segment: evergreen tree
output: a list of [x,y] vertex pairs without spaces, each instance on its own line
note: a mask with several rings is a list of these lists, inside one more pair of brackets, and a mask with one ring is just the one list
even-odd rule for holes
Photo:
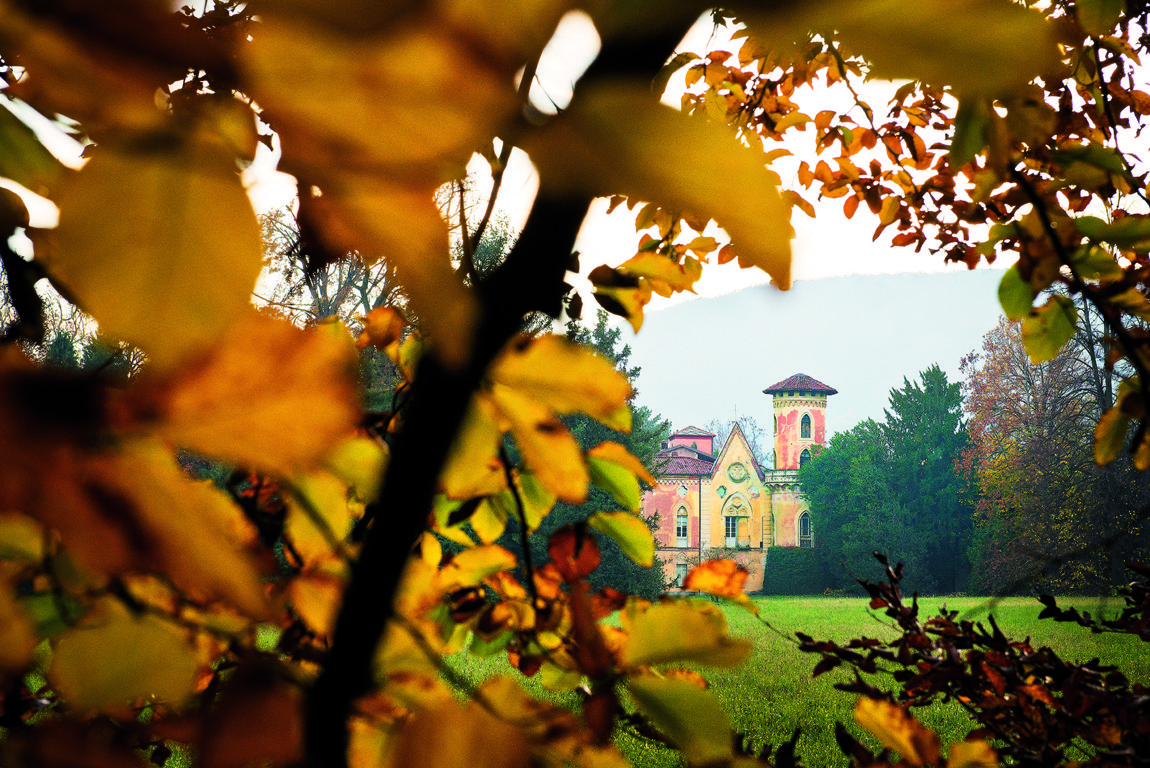
[[[605,441],[620,442],[653,472],[658,471],[654,461],[662,442],[670,433],[670,422],[635,402],[637,391],[633,390],[641,368],[630,365],[631,347],[621,343],[621,329],[607,324],[607,313],[600,310],[592,328],[573,320],[567,324],[567,338],[593,349],[613,361],[632,383],[633,391],[631,400],[632,428],[630,433],[620,433],[583,414],[566,416],[562,420],[585,451]],[[609,587],[652,599],[666,588],[661,561],[657,559],[652,567],[646,569],[632,561],[611,538],[595,532],[602,559],[601,564],[591,575],[589,580],[593,588]],[[558,503],[542,524],[537,535],[531,536],[533,561],[539,563],[547,561],[546,546],[551,534],[562,526],[585,520],[594,512],[619,510],[619,505],[606,492],[592,485],[586,501],[580,505]],[[501,544],[521,553],[521,529],[513,517]],[[649,519],[647,523],[654,530],[657,520]]]

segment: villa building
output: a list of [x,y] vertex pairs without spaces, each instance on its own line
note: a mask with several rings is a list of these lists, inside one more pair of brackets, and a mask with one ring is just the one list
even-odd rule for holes
[[740,427],[736,424],[722,446],[716,446],[714,434],[691,426],[673,433],[657,456],[658,484],[643,495],[643,515],[658,514],[657,553],[664,564],[668,578],[680,585],[691,565],[712,555],[715,548],[746,565],[750,573],[745,590],[759,591],[769,547],[814,547],[816,540],[806,502],[797,479],[799,466],[810,458],[812,449],[826,441],[825,417],[827,398],[838,391],[804,374],[796,374],[762,391],[774,398],[774,458],[768,467],[756,460]]

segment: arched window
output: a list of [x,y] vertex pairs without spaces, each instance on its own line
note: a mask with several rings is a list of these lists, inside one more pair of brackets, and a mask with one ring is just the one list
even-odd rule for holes
[[688,546],[688,515],[685,507],[681,507],[677,510],[676,517],[676,546],[683,547]]
[[801,418],[800,433],[801,439],[811,439],[811,419],[808,413]]
[[799,459],[799,467],[803,466],[805,463],[811,459],[811,455],[809,449],[804,449],[801,453]]
[[811,548],[813,545],[813,538],[809,512],[804,512],[799,515],[798,522],[799,546],[803,548]]

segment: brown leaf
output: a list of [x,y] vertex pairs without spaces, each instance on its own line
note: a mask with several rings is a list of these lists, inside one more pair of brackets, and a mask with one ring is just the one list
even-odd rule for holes
[[598,567],[600,560],[599,548],[592,533],[584,523],[563,526],[551,536],[548,547],[548,553],[553,563],[566,581],[571,582],[584,578]]

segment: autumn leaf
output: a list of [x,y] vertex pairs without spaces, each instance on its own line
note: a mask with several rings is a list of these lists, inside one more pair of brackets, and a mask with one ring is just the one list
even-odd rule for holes
[[[790,288],[790,212],[779,196],[776,180],[754,152],[742,146],[726,131],[683,116],[653,100],[645,89],[616,85],[589,84],[580,92],[580,99],[556,121],[523,145],[540,169],[543,185],[582,191],[593,195],[626,194],[634,199],[654,201],[669,208],[692,211],[696,216],[714,219],[729,234],[745,264],[764,269],[781,289]],[[725,205],[733,189],[746,204]],[[668,148],[674,148],[675,162],[667,162]]]
[[652,675],[640,675],[629,677],[628,688],[639,708],[659,730],[668,736],[683,752],[688,762],[693,765],[717,764],[730,758],[733,739],[729,721],[718,701],[710,691],[702,689],[690,681],[662,678]]
[[401,333],[407,324],[406,320],[395,307],[384,306],[373,309],[366,315],[359,318],[363,325],[363,329],[356,341],[356,348],[363,349],[370,345],[382,351],[399,340]]
[[726,598],[757,615],[758,608],[745,593],[743,587],[749,574],[745,568],[732,560],[726,559],[712,559],[692,568],[688,573],[684,581],[684,590],[703,592]]
[[527,465],[544,486],[560,500],[578,504],[586,498],[589,476],[582,453],[574,438],[548,407],[519,390],[496,383],[492,387],[489,396],[503,418],[509,423],[511,431]]
[[155,365],[167,368],[220,341],[222,335],[250,309],[250,296],[263,264],[257,221],[229,155],[213,145],[174,145],[169,142],[146,148],[102,147],[88,165],[61,187],[58,203],[61,211],[59,228],[47,235],[47,266],[80,300],[106,333],[140,347]]
[[498,423],[498,412],[490,398],[475,395],[453,443],[439,480],[441,489],[450,499],[464,499],[497,493],[507,487],[506,472],[498,454],[502,436]]
[[587,455],[587,464],[592,482],[597,486],[609,492],[619,503],[632,512],[638,512],[641,504],[641,490],[639,484],[640,479],[652,487],[656,484],[655,479],[639,460],[618,443],[610,441],[605,441],[589,451]]
[[243,466],[261,469],[286,478],[322,463],[332,449],[350,434],[359,417],[357,402],[357,362],[351,338],[339,324],[324,324],[305,331],[250,311],[207,355],[160,376],[141,381],[139,394],[132,405],[141,424],[176,445]]
[[509,344],[493,364],[490,374],[491,380],[515,389],[545,405],[557,414],[584,413],[600,421],[610,421],[633,393],[626,376],[615,368],[611,361],[593,351],[555,334],[547,334],[536,337],[520,337]]
[[936,765],[940,757],[940,744],[937,734],[917,722],[904,708],[881,699],[861,697],[856,705],[854,715],[859,725],[877,737],[883,745],[897,753],[910,765]]
[[[620,272],[666,284],[675,292],[687,290],[694,292],[693,286],[702,275],[702,266],[698,260],[689,257],[678,263],[667,256],[656,253],[644,252],[636,255],[617,267]],[[708,240],[713,244],[713,238],[698,238]]]
[[1034,309],[1022,322],[1022,341],[1032,363],[1036,364],[1052,360],[1073,336],[1076,328],[1077,320],[1077,310],[1072,300],[1064,296],[1054,295],[1043,305]]
[[76,627],[56,641],[48,677],[73,708],[81,712],[96,710],[124,711],[129,703],[138,698],[178,705],[192,692],[197,664],[191,648],[178,628],[154,615],[133,616],[116,600],[107,597]]
[[950,745],[946,768],[998,768],[999,763],[997,753],[987,742],[980,739],[971,739]]
[[[897,0],[865,0],[861,2],[834,1],[799,7],[787,14],[763,14],[760,9],[742,16],[758,37],[783,47],[805,37],[808,30],[833,29],[848,47],[873,63],[873,76],[889,79],[914,79],[937,85],[951,85],[957,93],[993,95],[1021,86],[1059,66],[1054,30],[1041,13],[1004,0],[927,0],[910,4]],[[979,24],[971,26],[970,19],[979,19]]]
[[554,565],[566,581],[571,582],[587,577],[600,564],[600,552],[594,537],[584,523],[574,525],[566,525],[552,534],[548,546],[548,553]]
[[655,543],[647,524],[637,516],[629,512],[597,512],[588,517],[588,523],[592,528],[611,537],[628,557],[641,566],[651,567],[654,561]]
[[308,563],[338,551],[356,519],[348,502],[348,487],[340,480],[327,472],[317,472],[295,478],[287,498],[287,509],[284,532],[299,555]]
[[715,666],[734,666],[744,662],[751,650],[749,641],[730,638],[727,633],[727,623],[722,613],[713,605],[692,601],[674,601],[653,605],[633,616],[625,611],[622,615],[628,636],[623,655],[626,666],[633,667],[680,662],[692,662]]
[[16,598],[17,585],[24,580],[25,565],[16,563],[0,561],[0,671],[23,670],[33,659],[33,650],[39,640],[29,614]]

